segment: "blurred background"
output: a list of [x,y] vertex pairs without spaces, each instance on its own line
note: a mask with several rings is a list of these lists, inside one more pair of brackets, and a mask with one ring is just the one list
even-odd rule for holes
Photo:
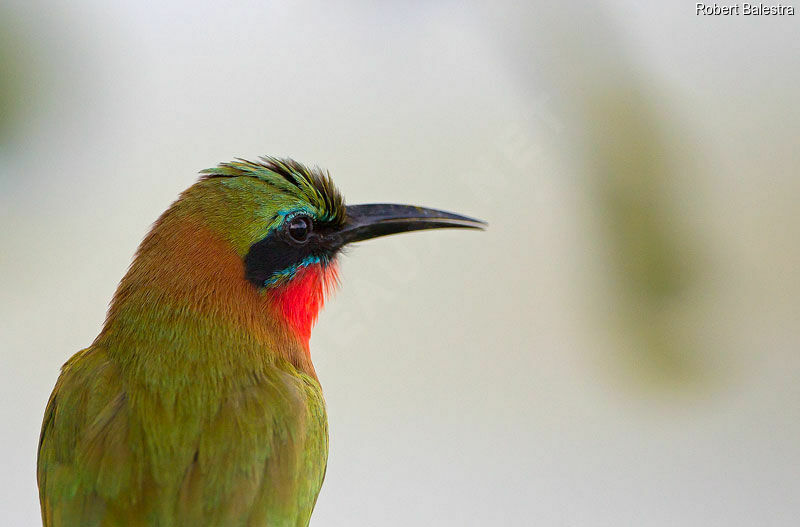
[[349,202],[389,201],[433,206],[487,219],[487,233],[441,232],[387,238],[359,246],[342,259],[342,286],[323,313],[312,338],[312,352],[328,401],[331,432],[330,466],[311,525],[790,526],[800,519],[800,276],[800,153],[800,42],[797,16],[696,16],[694,3],[611,1],[597,3],[504,2],[344,3],[302,2],[220,4],[81,1],[68,4],[7,0],[0,5],[0,342],[1,512],[7,525],[38,525],[35,459],[41,417],[61,364],[96,336],[113,292],[150,224],[203,169],[237,156],[280,155],[328,168]]

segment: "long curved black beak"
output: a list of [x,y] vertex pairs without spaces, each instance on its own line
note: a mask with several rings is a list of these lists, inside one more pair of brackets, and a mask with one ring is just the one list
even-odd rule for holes
[[426,229],[449,228],[485,229],[488,224],[483,221],[439,210],[407,205],[389,204],[364,204],[346,206],[347,220],[345,224],[336,234],[341,245],[387,235]]

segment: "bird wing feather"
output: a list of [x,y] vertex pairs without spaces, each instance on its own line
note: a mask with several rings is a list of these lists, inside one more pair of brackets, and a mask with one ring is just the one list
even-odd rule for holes
[[93,527],[112,525],[307,525],[324,477],[327,454],[327,425],[322,395],[316,380],[291,370],[277,369],[226,395],[200,420],[196,429],[187,424],[185,433],[174,433],[175,419],[163,420],[139,393],[133,404],[126,392],[119,370],[102,349],[89,348],[75,355],[64,367],[46,409],[39,447],[38,476],[44,527],[83,525]]

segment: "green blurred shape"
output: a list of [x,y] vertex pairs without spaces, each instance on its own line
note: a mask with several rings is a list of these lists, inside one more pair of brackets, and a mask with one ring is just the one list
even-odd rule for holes
[[23,115],[27,106],[24,102],[27,93],[33,92],[32,87],[27,86],[27,69],[23,41],[20,35],[15,29],[14,18],[7,12],[0,11],[0,147],[6,145],[16,133],[22,122]]
[[655,108],[653,102],[635,88],[636,81],[623,77],[616,80],[614,89],[592,93],[588,101],[590,128],[590,157],[597,190],[595,196],[604,221],[617,295],[613,302],[620,332],[632,342],[622,346],[624,362],[645,381],[673,384],[698,381],[703,373],[697,350],[692,349],[691,328],[682,323],[691,289],[697,285],[697,259],[690,233],[682,229],[681,208],[675,196],[676,171],[686,169],[685,152],[689,147],[677,137],[663,132],[667,128],[665,118]]

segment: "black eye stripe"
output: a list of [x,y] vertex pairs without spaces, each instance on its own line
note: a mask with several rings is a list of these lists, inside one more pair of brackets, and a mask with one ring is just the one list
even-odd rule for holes
[[[311,257],[317,257],[325,261],[332,259],[339,247],[328,239],[335,232],[335,228],[327,223],[315,221],[312,217],[306,214],[299,214],[289,218],[270,232],[265,237],[251,245],[244,259],[245,269],[245,278],[257,287],[262,287],[278,273],[290,269]],[[303,239],[300,234],[306,235]]]

